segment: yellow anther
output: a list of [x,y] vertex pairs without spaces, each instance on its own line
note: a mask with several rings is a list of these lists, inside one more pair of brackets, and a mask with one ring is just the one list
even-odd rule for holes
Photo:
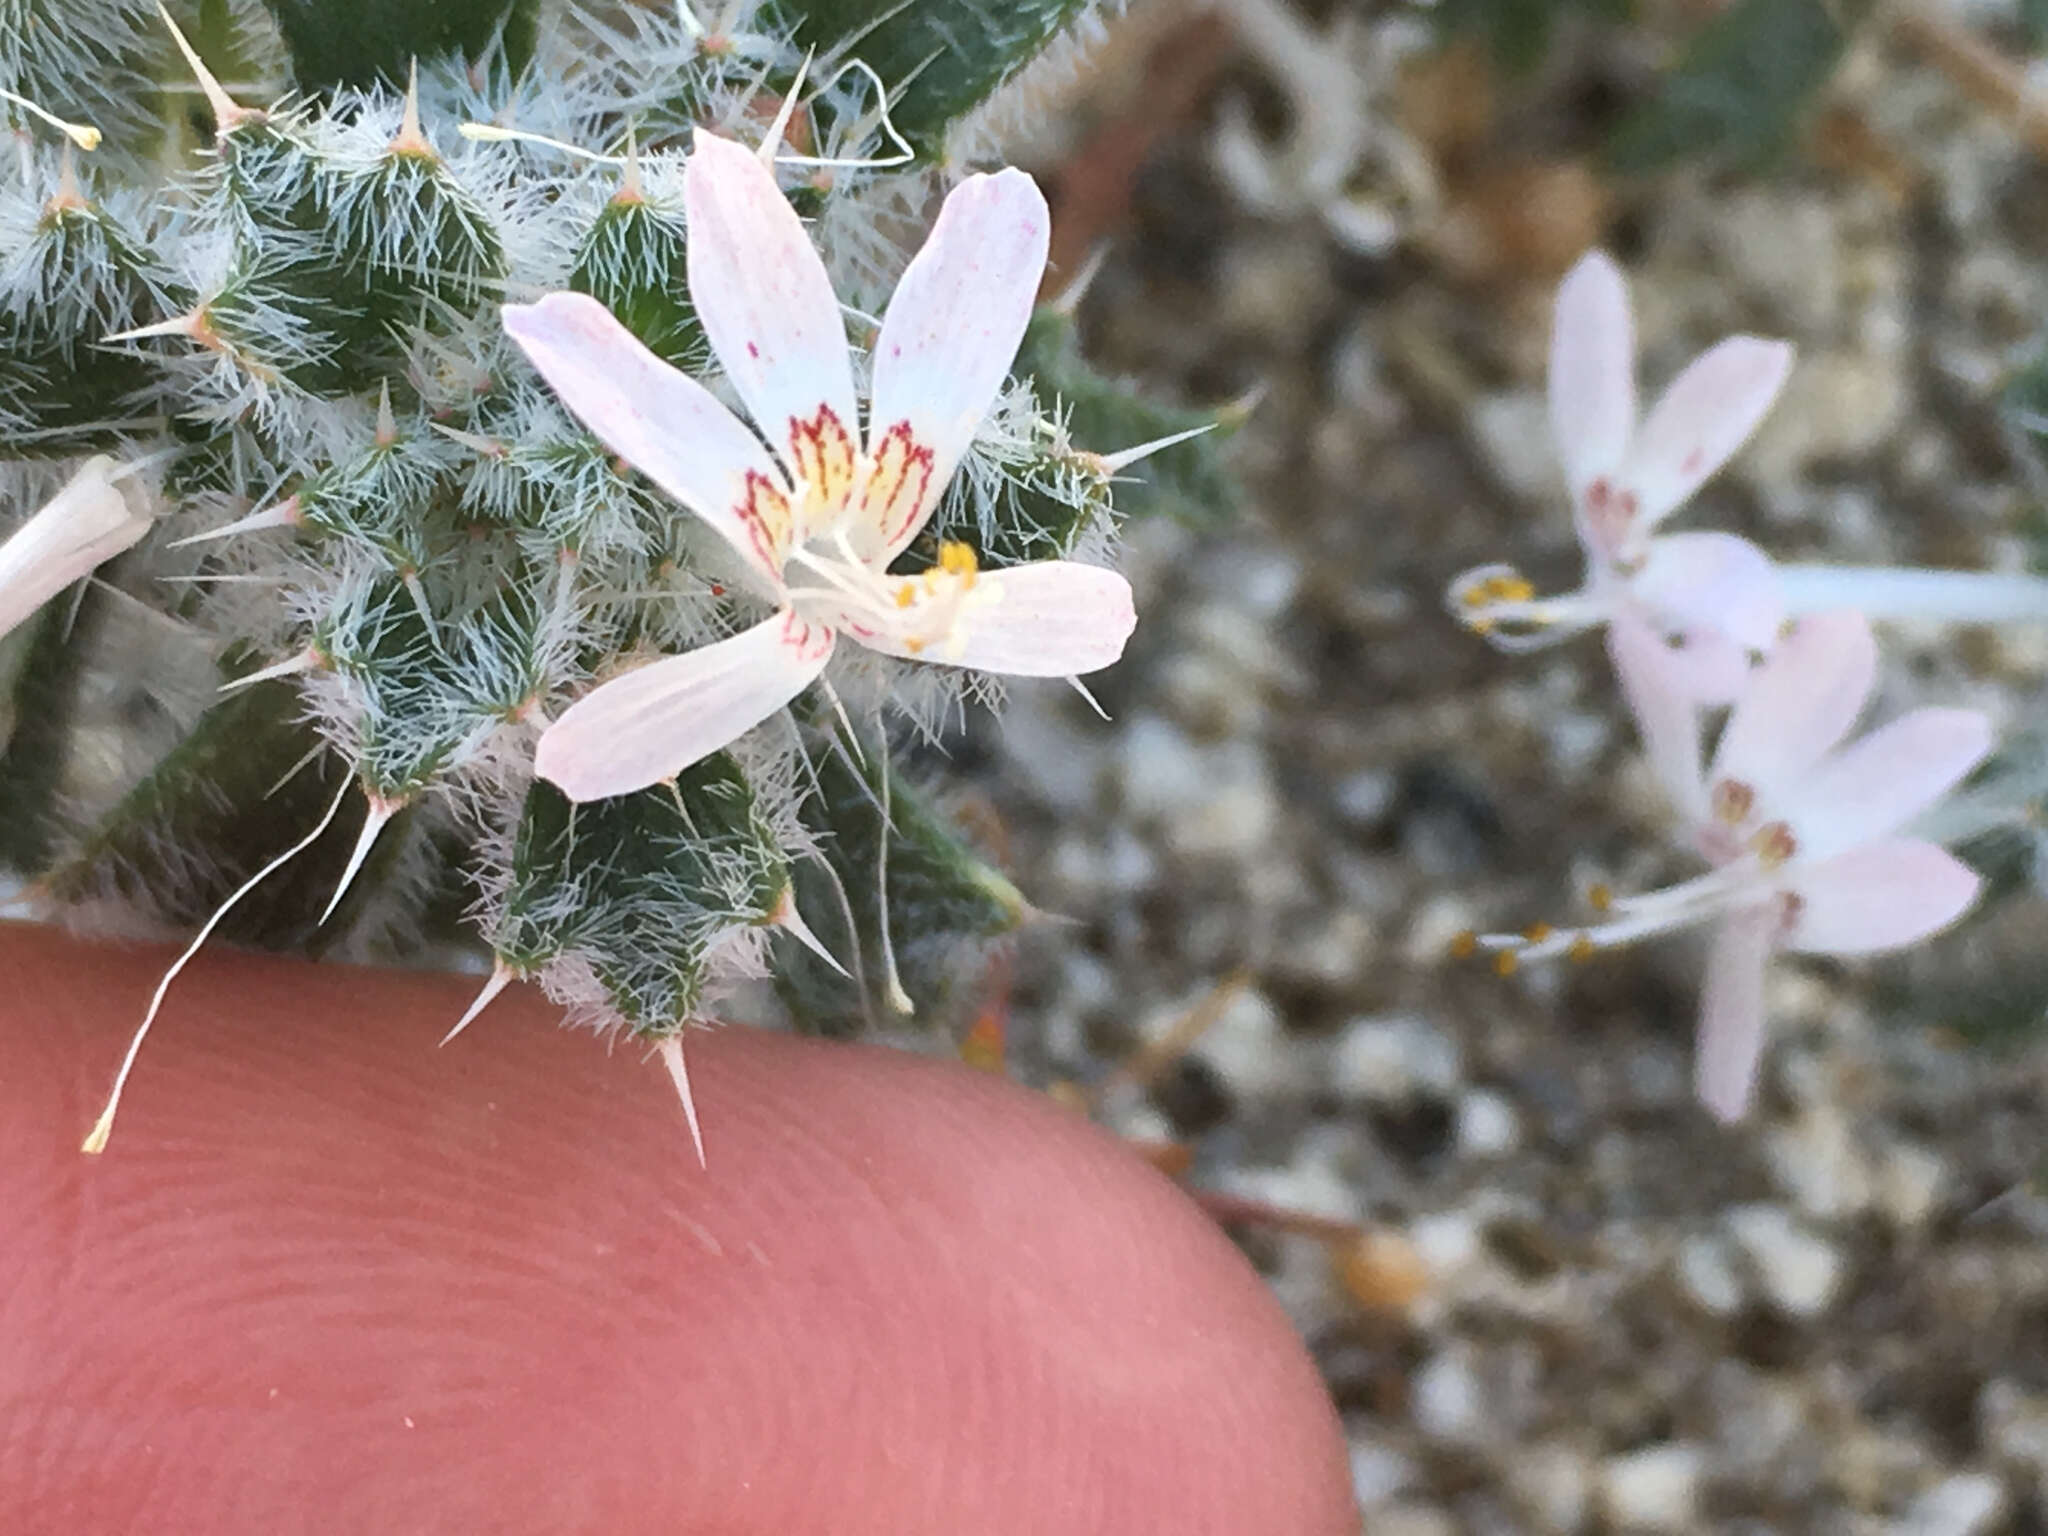
[[1477,608],[1486,605],[1490,600],[1490,593],[1493,583],[1490,579],[1469,587],[1464,591],[1461,600],[1466,607]]
[[1754,808],[1756,796],[1754,789],[1736,780],[1722,780],[1714,785],[1711,797],[1712,810],[1717,819],[1731,826],[1738,825],[1746,819]]
[[1489,634],[1495,627],[1493,619],[1482,617],[1478,617],[1468,621],[1468,627],[1476,634],[1483,636]]
[[1774,822],[1760,830],[1752,840],[1751,845],[1765,869],[1772,870],[1782,866],[1797,853],[1797,843],[1789,827],[1784,822]]
[[1518,954],[1512,950],[1503,950],[1496,953],[1493,960],[1493,967],[1497,975],[1504,978],[1513,976],[1517,971],[1520,963]]
[[939,568],[948,574],[961,577],[972,578],[978,570],[978,561],[972,548],[963,542],[955,541],[946,541],[941,543],[939,550]]
[[1587,896],[1589,903],[1595,912],[1606,913],[1613,907],[1614,897],[1611,887],[1604,883],[1595,883],[1588,889]]
[[1524,578],[1517,576],[1504,576],[1491,579],[1486,585],[1492,600],[1508,602],[1527,602],[1535,596],[1533,585]]
[[1471,929],[1459,933],[1449,943],[1449,953],[1453,958],[1462,960],[1470,957],[1477,951],[1477,936]]
[[925,647],[927,641],[916,637],[909,637],[904,640],[905,649],[910,655],[915,656],[919,655]]
[[1567,952],[1570,960],[1575,963],[1584,963],[1592,959],[1597,951],[1597,947],[1587,935],[1581,933],[1574,938]]
[[1552,925],[1539,921],[1529,926],[1524,932],[1524,939],[1531,944],[1539,944],[1551,937],[1554,931]]
[[900,608],[908,608],[915,601],[916,591],[914,583],[907,581],[899,586],[895,595],[896,606]]

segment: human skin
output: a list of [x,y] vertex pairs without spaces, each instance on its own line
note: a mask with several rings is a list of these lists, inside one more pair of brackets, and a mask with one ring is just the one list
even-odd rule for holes
[[939,1536],[1355,1533],[1341,1432],[1305,1353],[1262,1284],[1204,1215],[1113,1139],[1040,1097],[948,1063],[736,1029],[692,1035],[688,1055],[709,1158],[700,1169],[667,1076],[638,1051],[562,1030],[541,998],[510,994],[445,1051],[434,1046],[474,982],[213,952],[183,975],[144,1053],[105,1155],[77,1150],[167,955],[0,926],[0,1526],[19,1536],[56,1532],[656,1532]]

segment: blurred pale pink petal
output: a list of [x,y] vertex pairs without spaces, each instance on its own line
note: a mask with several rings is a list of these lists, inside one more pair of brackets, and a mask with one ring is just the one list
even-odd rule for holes
[[1875,684],[1877,652],[1869,624],[1857,613],[1845,610],[1802,617],[1762,664],[1732,712],[1717,753],[1713,776],[1765,792],[1794,783],[1844,740]]
[[1706,813],[1706,801],[1700,771],[1700,740],[1698,712],[1687,682],[1675,675],[1672,651],[1661,636],[1641,617],[1624,610],[1608,626],[1608,646],[1624,695],[1634,717],[1653,770],[1681,816],[1693,821]]
[[684,173],[689,295],[723,369],[793,479],[806,480],[814,470],[812,436],[822,428],[850,448],[859,427],[844,322],[826,270],[798,215],[755,153],[734,141],[699,129]]
[[572,706],[543,734],[536,754],[535,771],[577,802],[632,792],[668,778],[726,745],[788,703],[820,674],[834,647],[831,631],[783,612],[729,639],[636,669],[601,685]]
[[1782,946],[1796,951],[1845,956],[1881,952],[1916,942],[1953,922],[1974,903],[1981,885],[1980,876],[1937,844],[1914,839],[1895,839],[1856,847],[1800,874],[1791,886],[1800,903]]
[[1775,644],[1785,613],[1773,563],[1759,547],[1747,539],[1721,532],[1703,531],[1663,535],[1649,541],[1643,564],[1629,580],[1632,593],[1668,632],[1714,631],[1753,651],[1766,652]]
[[136,543],[153,526],[145,495],[134,481],[123,475],[114,459],[101,454],[88,459],[59,492],[0,544],[0,637],[16,627],[61,590]]
[[1565,471],[1576,514],[1583,503],[1588,485],[1601,475],[1611,475],[1621,466],[1635,422],[1634,343],[1628,296],[1623,276],[1604,252],[1592,251],[1580,259],[1559,287],[1554,312],[1548,372],[1548,402],[1553,440]]
[[937,642],[913,649],[886,634],[863,639],[863,643],[887,653],[1014,676],[1055,677],[1081,676],[1118,661],[1136,622],[1130,584],[1117,572],[1076,562],[1046,561],[984,573],[980,579],[999,594],[962,617],[956,643]]
[[1746,688],[1753,669],[1750,651],[1714,629],[1698,629],[1672,637],[1668,647],[1671,656],[1670,675],[1674,684],[1700,707],[1722,706],[1739,697]]
[[1685,501],[1752,433],[1783,387],[1794,353],[1787,343],[1739,335],[1722,341],[1696,359],[1677,377],[1649,412],[1632,443],[1619,478],[1637,497],[1637,515],[1644,527],[1653,525]]
[[1702,993],[1701,1013],[1696,1045],[1696,1091],[1703,1105],[1722,1123],[1737,1121],[1748,1111],[1763,1042],[1766,968],[1780,917],[1774,903],[1731,912],[1723,919],[1710,944]]
[[591,296],[560,291],[533,304],[504,306],[503,326],[566,406],[607,446],[720,533],[773,592],[778,586],[788,530],[786,508],[778,519],[777,474],[755,435],[705,388],[652,353]]
[[1987,756],[1993,743],[1989,719],[1975,710],[1923,707],[1870,732],[1823,763],[1798,783],[1795,803],[1773,807],[1796,827],[1801,861],[1821,862],[1847,850],[1888,837],[1947,793]]
[[1004,381],[1026,328],[1046,263],[1050,220],[1045,200],[1030,175],[1011,168],[993,175],[972,175],[949,195],[929,237],[894,291],[874,349],[868,442],[870,452],[885,464],[884,443],[891,432],[907,433],[910,446],[930,452],[915,496],[870,498],[870,504],[888,525],[856,525],[850,532],[857,552],[882,564],[905,548],[927,520]]

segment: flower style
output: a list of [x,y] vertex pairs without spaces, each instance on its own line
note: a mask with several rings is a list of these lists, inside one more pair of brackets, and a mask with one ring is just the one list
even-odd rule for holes
[[1685,367],[1639,424],[1636,411],[1632,323],[1624,279],[1612,261],[1597,250],[1582,258],[1559,286],[1547,376],[1551,428],[1571,495],[1575,526],[1587,560],[1587,579],[1576,593],[1542,599],[1513,568],[1490,564],[1455,579],[1447,596],[1453,613],[1469,627],[1513,651],[1548,644],[1629,611],[1678,644],[1673,675],[1703,702],[1728,702],[1741,687],[1751,654],[1769,652],[1785,610],[1770,560],[1754,543],[1719,532],[1654,533],[1749,437],[1781,389],[1793,359],[1789,344],[1748,336],[1727,337]]
[[0,545],[0,636],[7,634],[62,589],[135,544],[153,524],[145,501],[133,479],[134,467],[121,467],[109,456],[97,455],[87,460],[59,493]]
[[883,654],[1024,676],[1075,677],[1116,661],[1135,622],[1129,585],[1116,572],[1057,559],[983,573],[967,545],[943,544],[937,566],[908,577],[888,569],[924,527],[1004,380],[1027,323],[1048,250],[1049,212],[1032,179],[1017,170],[970,177],[953,191],[890,301],[873,353],[867,433],[862,445],[844,323],[823,264],[768,167],[740,144],[699,131],[685,174],[689,290],[714,351],[761,434],[757,436],[704,387],[658,359],[591,298],[562,292],[504,310],[505,328],[564,402],[601,440],[726,538],[776,613],[731,638],[636,669],[597,688],[569,708],[541,737],[535,770],[579,802],[633,791],[673,775],[783,708],[821,674],[841,636]]
[[1520,959],[1575,953],[1718,918],[1707,961],[1696,1062],[1697,1090],[1707,1109],[1726,1122],[1742,1117],[1749,1102],[1762,1045],[1766,962],[1776,950],[1850,957],[1896,949],[1928,936],[1959,917],[1977,898],[1979,877],[1940,846],[1899,831],[1945,795],[1987,755],[1993,742],[1988,719],[1977,711],[1922,707],[1841,746],[1875,683],[1876,649],[1867,621],[1851,610],[1799,619],[1760,667],[1728,718],[1709,773],[1701,775],[1698,712],[1665,642],[1639,616],[1619,614],[1610,626],[1610,649],[1653,765],[1691,827],[1694,844],[1714,868],[1703,876],[1663,890],[1608,902],[1609,920],[1576,932],[1486,936],[1479,945]]

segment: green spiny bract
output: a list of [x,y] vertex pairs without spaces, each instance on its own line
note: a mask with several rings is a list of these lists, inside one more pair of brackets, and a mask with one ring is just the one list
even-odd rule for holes
[[[715,366],[687,289],[681,171],[695,125],[754,142],[802,76],[790,145],[830,164],[794,163],[784,182],[850,303],[878,311],[933,188],[932,151],[1084,6],[759,4],[635,8],[490,2],[441,8],[458,27],[384,34],[377,6],[332,29],[296,0],[273,4],[298,72],[250,2],[173,10],[183,22],[233,21],[194,35],[200,54],[236,41],[240,107],[211,90],[202,122],[187,69],[141,0],[0,0],[0,86],[106,129],[102,151],[78,156],[31,114],[0,112],[25,137],[0,185],[0,537],[50,495],[82,454],[104,448],[143,468],[158,519],[152,535],[0,643],[0,864],[53,908],[146,925],[191,926],[344,796],[348,813],[223,930],[256,943],[376,955],[466,944],[597,1021],[659,1036],[716,1007],[738,980],[773,972],[800,1020],[830,1026],[888,1011],[890,950],[921,1013],[966,997],[973,955],[1022,921],[1026,903],[913,787],[880,778],[882,730],[853,752],[819,699],[663,786],[577,807],[531,773],[538,731],[598,679],[736,632],[761,616],[729,551],[570,418],[501,333],[498,304],[568,287],[594,295],[659,355],[699,376]],[[1108,547],[1117,478],[1096,453],[1161,433],[1044,318],[908,567],[929,563],[941,538],[969,544],[987,567]],[[958,674],[875,659],[844,679],[851,712],[930,731],[960,700]],[[366,828],[377,841],[331,922],[321,912]],[[92,15],[25,44],[9,18]],[[799,943],[807,924],[854,975],[844,979]],[[393,77],[417,53],[412,105]],[[93,88],[66,89],[64,70],[88,64]],[[542,136],[464,135],[466,121]],[[900,133],[927,156],[904,164]]]

